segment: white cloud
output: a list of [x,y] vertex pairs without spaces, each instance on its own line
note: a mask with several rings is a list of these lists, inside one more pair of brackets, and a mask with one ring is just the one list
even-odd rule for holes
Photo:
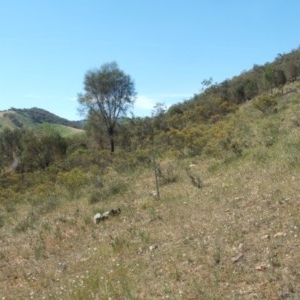
[[177,94],[172,93],[168,94],[166,92],[166,94],[146,95],[140,95],[137,97],[136,104],[139,108],[148,109],[153,109],[154,106],[158,103],[163,103],[167,105],[165,106],[169,106],[175,103],[177,103],[188,99],[192,97],[192,95],[187,93]]
[[137,96],[137,98],[135,104],[136,107],[141,109],[152,110],[155,105],[157,101],[154,99],[148,96],[140,95],[141,96]]
[[190,96],[193,96],[185,93],[176,94],[172,93],[169,94],[167,93],[164,94],[140,95],[138,95],[134,106],[134,113],[139,116],[151,116],[151,114],[154,108],[157,103],[162,103],[168,108],[172,105],[176,103],[182,102],[192,97]]

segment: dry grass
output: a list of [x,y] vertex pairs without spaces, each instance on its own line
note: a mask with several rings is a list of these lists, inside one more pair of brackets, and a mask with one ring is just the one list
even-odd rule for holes
[[[24,231],[14,232],[15,224],[31,212],[23,205],[23,213],[17,211],[16,216],[7,216],[8,220],[1,229],[0,278],[0,292],[2,299],[192,299],[286,299],[300,299],[299,208],[299,169],[285,168],[279,164],[263,166],[254,162],[235,163],[210,171],[210,164],[196,160],[192,170],[204,181],[204,187],[200,189],[194,187],[183,169],[189,162],[180,162],[177,167],[178,181],[161,187],[161,202],[148,195],[154,188],[154,181],[150,171],[145,171],[142,178],[139,173],[127,177],[132,187],[112,200],[90,205],[85,198],[63,203],[55,210],[44,215],[35,221]],[[93,212],[116,207],[122,208],[122,214],[97,225],[92,222]]]
[[[256,139],[255,147],[247,150],[244,155],[226,163],[222,160],[197,158],[178,161],[165,160],[159,163],[164,173],[171,164],[176,180],[162,184],[160,201],[150,195],[156,189],[152,169],[139,169],[132,173],[108,172],[103,179],[105,191],[111,191],[106,199],[90,203],[89,194],[97,191],[95,185],[90,193],[83,193],[71,201],[59,200],[51,209],[41,210],[33,205],[20,202],[13,209],[7,210],[2,207],[0,211],[0,299],[300,299],[300,222],[299,218],[300,188],[299,181],[300,169],[298,107],[284,108],[285,116],[279,114],[258,120],[246,130],[253,132]],[[121,207],[121,214],[98,224],[93,223],[93,213]],[[268,124],[277,124],[275,143],[264,143],[266,136],[265,129]],[[192,163],[191,172],[202,180],[203,188],[197,188],[192,184],[186,170]],[[245,107],[248,118],[252,117]]]

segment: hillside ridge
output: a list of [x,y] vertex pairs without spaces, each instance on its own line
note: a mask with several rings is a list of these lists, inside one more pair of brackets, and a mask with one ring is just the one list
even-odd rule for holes
[[13,107],[7,110],[0,111],[0,130],[6,128],[12,128],[10,129],[18,128],[35,127],[43,123],[63,125],[69,127],[79,129],[83,129],[83,121],[71,121],[64,118],[58,116],[46,110],[39,108],[35,107],[27,109],[21,109]]

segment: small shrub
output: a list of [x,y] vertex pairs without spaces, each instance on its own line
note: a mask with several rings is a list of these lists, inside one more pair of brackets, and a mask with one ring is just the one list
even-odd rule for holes
[[257,98],[257,99],[253,101],[253,106],[265,114],[269,114],[275,112],[275,109],[278,103],[276,99],[274,97],[266,95],[264,95]]
[[57,178],[58,182],[60,182],[70,188],[72,188],[84,185],[87,181],[86,171],[82,170],[78,168],[75,168],[71,170],[71,171],[63,173],[59,173]]
[[57,178],[57,182],[67,188],[67,189],[70,193],[73,198],[79,190],[80,192],[84,186],[87,185],[90,179],[87,175],[87,172],[78,168],[75,168],[68,172],[62,172],[58,174]]
[[111,243],[112,249],[113,247],[114,252],[118,253],[124,249],[129,247],[130,243],[128,239],[125,238],[127,237],[116,237]]
[[275,122],[267,121],[269,122],[264,122],[266,123],[262,126],[262,130],[264,141],[264,143],[266,147],[270,147],[274,145],[278,140],[279,131],[277,123]]
[[44,213],[52,211],[58,206],[59,202],[58,197],[58,193],[52,183],[40,183],[35,186],[30,193],[30,201],[29,199],[30,204],[37,208],[39,213]]
[[198,188],[202,188],[203,187],[203,183],[201,179],[200,180],[199,176],[192,174],[190,170],[188,168],[187,173],[188,177],[190,178],[191,182],[194,186]]
[[103,188],[104,186],[102,178],[99,176],[95,176],[93,180],[93,184],[95,188]]
[[256,161],[263,163],[266,163],[270,157],[269,158],[269,154],[268,152],[265,148],[261,148],[259,149],[254,153],[254,157]]
[[37,241],[33,247],[33,249],[34,255],[37,260],[43,258],[47,257],[45,255],[45,253],[46,249],[45,244],[43,240],[39,240],[38,243]]
[[166,171],[162,170],[162,169],[159,163],[156,163],[155,169],[155,173],[159,180],[160,184],[168,184],[176,182],[178,177],[177,176],[176,172],[175,174],[175,169],[173,165],[171,164],[168,165]]
[[96,191],[95,191],[89,196],[89,200],[88,200],[90,204],[93,204],[103,201],[105,197],[104,196],[104,192]]
[[109,189],[110,194],[109,192],[109,194],[114,195],[120,194],[122,192],[126,191],[127,187],[125,183],[122,181],[118,181],[120,182],[114,182],[112,186]]
[[165,183],[173,183],[177,181],[177,174],[175,173],[175,169],[173,165],[169,164],[167,168],[166,173],[164,176],[164,179]]
[[90,204],[94,204],[100,202],[108,200],[113,196],[117,195],[126,191],[127,189],[127,185],[122,181],[112,181],[109,186],[104,186],[106,187],[101,186],[100,189],[94,189],[92,193],[90,195],[88,200]]
[[21,201],[22,199],[22,198],[21,194],[13,190],[15,189],[12,188],[3,188],[5,189],[0,189],[0,203],[3,204],[4,207],[7,212],[13,212],[15,209],[15,205]]
[[37,216],[32,212],[30,212],[28,216],[23,220],[16,225],[14,229],[15,234],[16,233],[25,232],[29,229],[30,229],[34,228],[34,224],[37,219]]
[[139,235],[142,242],[146,244],[148,244],[150,240],[150,237],[149,232],[144,229],[140,229],[139,231]]
[[53,231],[53,235],[56,239],[61,240],[63,239],[63,234],[61,230],[61,227],[57,225],[56,226]]
[[6,211],[6,212],[11,213],[15,211],[15,207],[14,203],[15,204],[14,202],[7,199],[8,200],[3,201],[3,205]]
[[40,211],[40,212],[45,213],[47,213],[55,210],[58,206],[60,202],[58,198],[56,197],[49,197],[45,199],[44,200],[41,206]]
[[218,247],[217,245],[214,251],[213,256],[213,257],[215,264],[220,264],[221,260],[221,253],[219,245]]

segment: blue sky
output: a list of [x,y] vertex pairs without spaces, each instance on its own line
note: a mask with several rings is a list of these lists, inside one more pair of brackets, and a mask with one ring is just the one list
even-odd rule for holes
[[65,0],[0,0],[0,110],[5,110],[11,107],[21,108],[40,107],[70,120],[77,120],[83,118],[78,113],[77,93],[83,92],[83,81],[86,71],[99,67],[105,63],[116,61],[120,69],[131,76],[134,81],[138,96],[133,111],[136,116],[150,115],[155,103],[162,102],[167,106],[189,99],[201,90],[201,81],[212,77],[215,82],[221,82],[252,68],[254,64],[260,65],[274,60],[278,53],[287,53],[300,46],[299,21],[300,0],[246,0]]

